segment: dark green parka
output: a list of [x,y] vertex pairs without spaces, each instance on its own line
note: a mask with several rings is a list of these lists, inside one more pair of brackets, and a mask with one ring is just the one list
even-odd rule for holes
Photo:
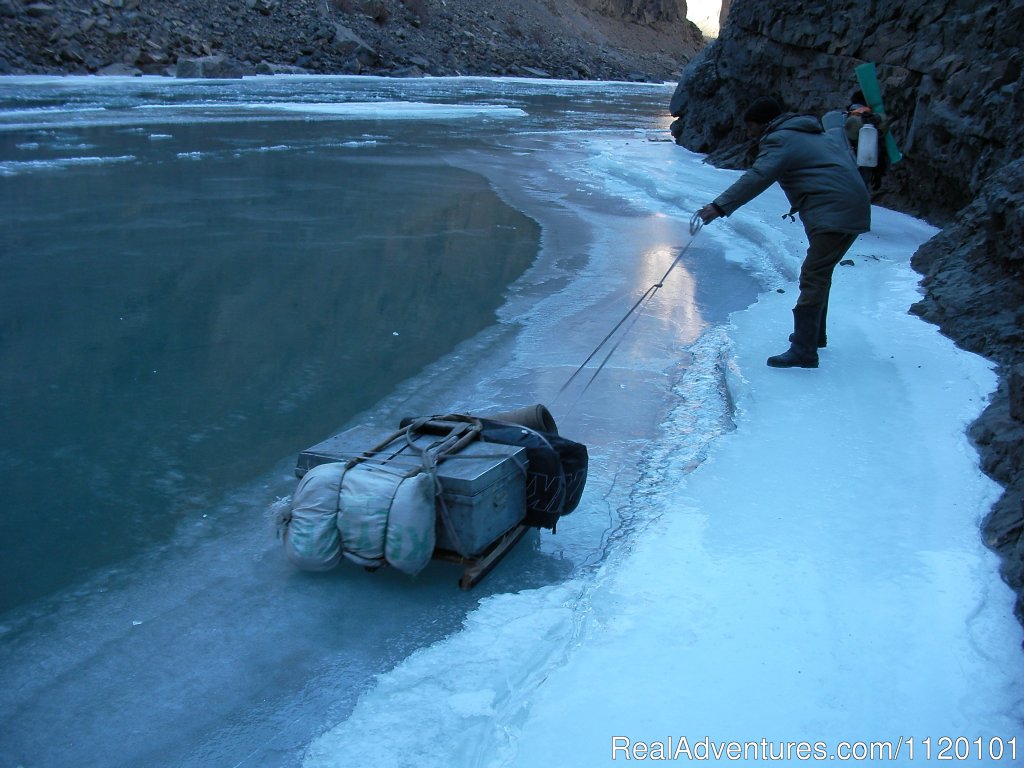
[[870,196],[849,150],[825,132],[818,118],[806,115],[784,114],[769,123],[760,137],[757,157],[752,167],[713,202],[727,216],[760,194],[777,181],[786,195],[794,212],[798,212],[808,236],[823,232],[863,233],[870,229]]

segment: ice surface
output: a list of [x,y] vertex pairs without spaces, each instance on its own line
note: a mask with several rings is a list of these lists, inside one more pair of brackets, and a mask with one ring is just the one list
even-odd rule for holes
[[[708,404],[692,440],[694,456],[729,424],[717,351],[725,337],[709,331],[756,297],[757,281],[711,246],[684,259],[586,395],[557,391],[610,325],[666,268],[687,240],[686,223],[666,201],[628,204],[606,191],[594,153],[619,151],[619,145],[672,152],[672,145],[647,141],[665,135],[668,86],[529,82],[359,80],[291,80],[187,85],[146,78],[119,83],[56,78],[31,85],[0,83],[3,97],[17,102],[91,104],[103,112],[104,128],[93,128],[92,112],[59,128],[42,116],[28,131],[6,122],[10,160],[80,157],[84,142],[135,154],[136,162],[35,171],[28,175],[39,190],[50,184],[62,206],[33,205],[28,221],[56,219],[74,231],[72,183],[87,184],[90,197],[137,216],[140,208],[120,205],[126,188],[145,206],[164,202],[155,219],[171,235],[141,244],[137,253],[152,257],[184,235],[237,238],[240,250],[273,248],[262,232],[299,232],[304,254],[330,264],[311,244],[335,231],[343,198],[333,184],[314,185],[329,204],[296,211],[304,187],[289,176],[317,157],[339,158],[402,185],[383,205],[397,206],[421,181],[449,179],[479,192],[466,217],[448,217],[442,194],[423,201],[422,223],[399,231],[354,225],[338,235],[388,250],[484,232],[469,263],[478,277],[504,262],[514,248],[533,252],[537,231],[521,214],[492,218],[484,175],[504,200],[544,226],[540,254],[528,272],[510,287],[497,321],[409,379],[380,371],[394,391],[359,415],[357,423],[394,425],[400,417],[452,410],[497,411],[541,401],[551,405],[564,435],[587,443],[593,460],[585,500],[555,535],[531,532],[485,581],[469,593],[458,592],[456,566],[433,562],[414,581],[390,571],[369,574],[352,565],[319,577],[297,572],[285,561],[265,507],[295,490],[294,453],[316,441],[297,437],[310,426],[322,435],[350,426],[302,405],[304,386],[324,386],[340,401],[345,383],[300,366],[297,387],[271,386],[254,406],[241,406],[236,391],[225,417],[186,430],[181,452],[155,431],[167,423],[142,419],[156,462],[121,452],[129,468],[104,460],[99,469],[130,483],[151,476],[174,502],[187,505],[171,538],[109,568],[89,572],[50,598],[34,601],[0,618],[0,711],[9,723],[0,742],[0,762],[28,766],[295,766],[311,739],[347,717],[360,693],[414,652],[458,631],[467,613],[490,595],[547,587],[594,568],[649,522],[648,511],[627,503],[682,370],[708,365],[701,395]],[[459,120],[452,123],[380,121],[371,134],[356,121],[307,120],[302,113],[216,110],[223,123],[195,110],[137,110],[142,101],[194,102],[200,90],[219,102],[233,94],[240,105],[266,100],[323,102],[332,94],[406,101],[499,104],[529,113],[516,120]],[[228,482],[218,456],[208,466],[221,483],[208,489],[179,467],[221,431],[246,435],[249,424],[263,453],[277,439],[286,447],[267,464],[248,455],[251,483]],[[251,204],[239,219],[181,214],[179,204],[199,180],[221,180],[207,189],[215,200],[240,188]],[[124,520],[160,521],[148,498],[114,515],[114,534],[144,527]],[[82,216],[90,245],[99,248],[121,229],[116,219]],[[271,318],[286,289],[245,270],[265,290],[259,305]],[[417,337],[390,312],[378,331],[388,343]],[[262,181],[289,180],[288,195],[260,208]],[[474,690],[453,700],[462,713],[486,710],[487,697]],[[170,180],[166,197],[130,179],[153,175]],[[20,178],[6,179],[12,210],[26,199]],[[256,158],[265,178],[234,175]],[[420,317],[423,333],[440,333],[440,320]],[[289,414],[283,428],[264,426],[274,413]],[[277,355],[266,358],[270,371],[291,365]],[[38,567],[40,575],[60,570],[65,558]],[[88,509],[75,508],[59,520],[81,521]],[[465,293],[467,307],[482,303],[480,290]],[[75,257],[81,254],[74,236],[61,244]],[[324,152],[350,141],[380,143]],[[72,286],[67,267],[58,255],[55,266]],[[613,137],[616,142],[588,144],[590,135]],[[197,273],[182,268],[172,285]]]
[[60,170],[73,167],[133,162],[136,158],[131,155],[122,155],[120,156],[91,156],[73,157],[45,160],[12,161],[0,162],[0,176],[16,176],[23,173]]
[[[766,280],[759,302],[688,350],[695,362],[674,389],[679,399],[666,415],[627,505],[643,509],[641,520],[598,567],[556,586],[491,597],[466,618],[462,631],[410,657],[363,695],[351,716],[309,746],[306,767],[343,766],[356,754],[362,766],[598,766],[627,760],[612,744],[724,741],[821,744],[833,756],[844,741],[905,742],[895,764],[937,763],[938,739],[1014,739],[1024,747],[1021,630],[1012,614],[1012,592],[999,580],[997,559],[982,543],[977,525],[1000,490],[980,472],[964,428],[982,410],[996,380],[987,361],[957,349],[932,326],[906,313],[919,292],[909,256],[935,230],[919,221],[876,207],[873,232],[859,239],[836,276],[829,314],[829,345],[818,370],[770,370],[763,360],[785,348],[804,238],[799,228],[781,221],[786,200],[776,187],[735,215],[706,227],[693,247],[720,247]],[[726,186],[735,174],[708,168],[680,149],[611,140],[578,168],[581,177],[621,196],[625,206],[681,218]],[[736,428],[703,448],[693,445],[694,434],[721,435],[729,415],[711,409],[710,423],[699,423],[707,396],[726,381]],[[562,293],[553,323],[565,322],[577,287],[614,267],[599,262]],[[926,760],[922,740],[931,738],[931,760]],[[907,739],[918,743],[912,762]],[[570,343],[563,360],[580,351]],[[793,752],[783,763],[803,763]]]
[[350,102],[341,104],[323,103],[295,103],[253,104],[251,108],[264,109],[273,109],[292,112],[313,113],[344,117],[381,119],[385,120],[402,119],[422,120],[427,119],[474,119],[482,117],[512,118],[523,117],[526,113],[522,110],[500,105],[472,105],[440,104],[402,101],[396,102]]
[[40,126],[61,129],[110,125],[137,126],[157,124],[259,120],[276,113],[282,119],[463,121],[522,118],[529,113],[523,106],[522,96],[571,102],[576,112],[563,111],[557,116],[562,125],[594,114],[608,119],[607,99],[619,93],[628,101],[647,91],[661,101],[665,85],[500,78],[427,78],[416,80],[354,76],[290,76],[252,77],[239,80],[190,80],[150,76],[136,77],[9,77],[0,81],[4,96],[10,100],[0,112],[0,132],[32,130]]
[[[280,78],[185,84],[159,78],[25,79],[25,104],[49,102],[51,88],[67,94],[67,129],[41,116],[14,159],[34,160],[72,143],[100,107],[111,133],[139,133],[138,159],[188,170],[211,158],[180,137],[195,120],[265,120],[247,103],[325,103],[327,90],[358,90],[358,100],[477,103],[527,112],[515,120],[460,120],[435,131],[446,139],[491,127],[485,138],[423,145],[451,165],[485,175],[502,199],[542,224],[541,254],[511,289],[498,321],[396,388],[358,420],[376,426],[436,409],[498,411],[541,401],[550,406],[564,435],[588,444],[592,467],[582,504],[554,535],[531,533],[473,593],[457,592],[455,567],[434,562],[416,579],[343,568],[319,578],[290,569],[261,511],[294,490],[293,455],[183,521],[173,540],[4,619],[0,629],[0,710],[7,720],[0,755],[13,765],[380,766],[602,765],[611,762],[613,739],[836,739],[999,735],[1021,741],[1021,634],[994,558],[981,544],[976,524],[999,490],[981,474],[963,432],[995,384],[990,368],[905,312],[918,290],[908,257],[935,230],[909,218],[876,209],[874,233],[859,239],[835,283],[829,346],[818,371],[770,371],[763,359],[783,349],[804,241],[800,227],[780,218],[789,206],[775,189],[730,218],[704,228],[589,390],[560,388],[601,338],[689,242],[688,216],[735,178],[666,141],[668,86],[520,81]],[[372,136],[345,120],[331,123],[330,142],[359,142],[358,156],[392,146],[394,134]],[[238,110],[137,110],[140,100],[195,102],[200,91],[218,103],[233,95]],[[262,135],[250,142],[228,141],[217,153],[283,153],[283,145]],[[433,135],[403,130],[402,141],[434,141]],[[20,132],[23,118],[11,118],[0,129]]]
[[405,101],[386,101],[350,102],[257,102],[240,104],[236,102],[214,103],[207,102],[145,105],[138,109],[185,111],[195,110],[244,109],[267,111],[279,111],[325,115],[334,117],[383,120],[406,119],[410,120],[451,119],[471,119],[483,117],[501,117],[508,118],[523,117],[526,113],[522,110],[500,105],[445,104]]

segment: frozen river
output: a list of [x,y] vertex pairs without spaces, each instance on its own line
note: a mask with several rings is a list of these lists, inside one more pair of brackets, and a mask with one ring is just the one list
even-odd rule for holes
[[[690,237],[685,226],[696,197],[683,180],[634,166],[629,151],[683,152],[666,142],[668,86],[511,81],[261,78],[231,82],[185,82],[156,79],[5,78],[0,83],[0,197],[3,201],[0,472],[3,479],[0,642],[0,764],[32,766],[297,765],[312,739],[346,717],[360,693],[411,653],[452,634],[486,596],[562,583],[595,568],[646,525],[652,511],[629,504],[684,371],[700,369],[692,426],[679,448],[693,463],[729,424],[715,344],[698,343],[711,328],[754,300],[764,273],[726,260],[714,242],[690,251],[584,398],[557,390],[620,316],[665,270]],[[270,521],[272,507],[292,493],[295,453],[354,422],[392,426],[404,415],[505,408],[547,402],[565,435],[591,447],[591,476],[582,506],[552,534],[532,534],[477,590],[458,592],[456,568],[435,562],[417,580],[345,567],[321,577],[297,573],[284,561]]]
[[[667,141],[669,86],[467,79],[410,81],[288,77],[225,81],[0,79],[0,262],[4,275],[0,313],[0,471],[3,479],[0,644],[0,766],[487,768],[615,765],[647,758],[714,765],[830,763],[1018,765],[1024,746],[1024,664],[1012,597],[977,529],[999,489],[981,473],[965,432],[996,385],[991,367],[906,311],[919,293],[909,256],[935,229],[881,208],[837,275],[821,369],[777,371],[763,361],[784,348],[804,238],[778,188],[692,238],[688,217],[736,178]],[[434,561],[416,578],[344,564],[327,574],[300,574],[286,563],[270,519],[294,490],[296,453],[353,423],[392,427],[405,415],[508,409],[545,402],[565,436],[589,446],[591,474],[580,506],[551,533],[534,531],[473,591],[459,592],[457,567]],[[591,386],[560,390],[581,362],[682,251],[682,257]]]

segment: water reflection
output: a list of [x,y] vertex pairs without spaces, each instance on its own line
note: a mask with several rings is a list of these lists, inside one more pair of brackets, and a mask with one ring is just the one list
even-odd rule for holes
[[644,253],[638,261],[636,281],[638,290],[647,290],[643,286],[662,285],[658,290],[658,301],[653,301],[644,313],[653,317],[660,327],[662,335],[669,334],[680,348],[692,343],[707,326],[697,302],[697,286],[694,277],[682,259],[673,266],[683,247],[664,243],[653,247]]
[[[5,492],[0,531],[11,546],[0,561],[0,611],[68,583],[79,573],[161,539],[183,518],[205,512],[219,493],[266,471],[278,459],[326,436],[407,377],[492,321],[505,288],[536,256],[537,224],[498,201],[483,178],[386,147],[315,148],[316,125],[271,124],[259,126],[176,126],[158,142],[109,129],[82,130],[78,141],[138,157],[142,161],[0,178],[5,225],[0,233],[0,265],[4,274],[0,315],[0,476]],[[304,151],[223,152],[226,143],[264,147],[306,146]],[[201,164],[182,157],[193,151],[208,153]]]

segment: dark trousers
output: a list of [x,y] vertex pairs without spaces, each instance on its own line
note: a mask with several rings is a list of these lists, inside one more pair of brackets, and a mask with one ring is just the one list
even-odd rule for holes
[[810,236],[807,254],[801,268],[799,279],[800,293],[796,305],[823,305],[827,302],[831,286],[834,269],[852,245],[856,238],[856,234],[836,232],[822,232]]

